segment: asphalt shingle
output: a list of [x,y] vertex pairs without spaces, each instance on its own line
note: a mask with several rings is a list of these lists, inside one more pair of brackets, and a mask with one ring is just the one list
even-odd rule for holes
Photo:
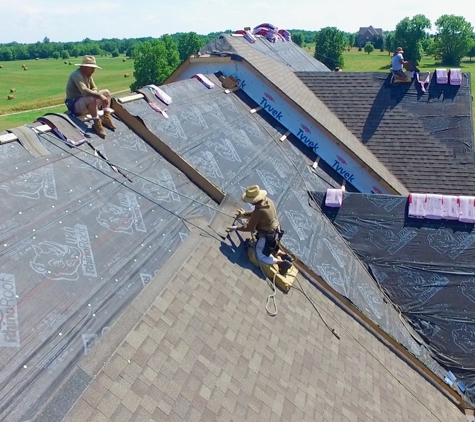
[[[305,84],[378,159],[396,177],[411,191],[444,194],[475,194],[475,174],[473,170],[475,162],[473,143],[473,126],[471,110],[470,74],[464,74],[462,87],[436,85],[433,81],[427,86],[428,92],[424,93],[417,82],[396,84],[389,84],[389,73],[373,72],[298,72],[297,75]],[[424,81],[427,74],[420,74],[420,80]]]
[[[279,312],[274,319],[265,313],[265,299],[271,291],[240,248],[234,265],[220,252],[220,244],[212,239],[204,239],[143,317],[152,324],[141,341],[136,341],[137,332],[143,332],[143,319],[123,342],[65,419],[66,422],[103,420],[146,421],[176,420],[297,421],[432,421],[437,420],[462,422],[465,418],[451,402],[383,345],[363,327],[303,279],[302,283],[325,317],[342,335],[338,341],[323,324],[309,302],[296,290],[277,295]],[[214,276],[206,277],[195,270],[207,256],[213,256]],[[181,303],[181,307],[166,315],[174,303]],[[103,375],[112,366],[114,380]],[[163,330],[164,334],[156,338],[153,333]],[[123,367],[124,355],[131,360]],[[141,356],[138,363],[133,356]]]

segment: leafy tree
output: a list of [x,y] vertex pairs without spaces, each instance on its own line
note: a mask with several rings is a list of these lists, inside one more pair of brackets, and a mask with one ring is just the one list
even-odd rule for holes
[[332,69],[338,66],[338,67],[342,68],[344,64],[344,60],[342,54],[348,42],[346,34],[334,27],[326,27],[317,32],[315,40],[316,44],[314,57],[318,60],[325,64],[328,68]]
[[70,52],[70,56],[75,57],[77,58],[79,55],[79,49],[76,47],[74,47],[69,50]]
[[44,45],[45,44],[49,44],[50,43],[50,39],[49,38],[45,36],[43,40]]
[[168,72],[167,78],[180,64],[180,60],[178,48],[176,43],[170,35],[164,34],[159,40],[163,42],[165,46],[167,53],[165,57],[167,65],[169,69],[169,74]]
[[132,58],[136,57],[135,56],[135,46],[130,46],[127,50],[126,52],[126,56]]
[[407,17],[400,21],[396,26],[394,37],[395,46],[400,46],[404,48],[404,57],[406,60],[410,60],[418,64],[422,57],[422,49],[421,42],[427,35],[427,30],[431,28],[431,21],[422,14],[417,14],[411,20]]
[[145,41],[134,49],[134,73],[135,81],[130,86],[133,91],[148,84],[153,84],[160,85],[176,68],[180,64],[179,55],[176,45],[173,41],[170,36],[165,36],[153,42]]
[[304,41],[304,37],[302,33],[300,32],[294,32],[296,33],[292,33],[292,41],[300,47],[302,47]]
[[57,60],[58,59],[61,57],[60,53],[58,51],[54,51],[52,54],[52,58]]
[[470,59],[471,62],[473,57],[475,56],[475,39],[472,38],[470,42],[470,45],[468,50],[466,54]]
[[63,50],[61,53],[61,58],[64,59],[68,59],[70,58],[70,54],[69,54],[68,50]]
[[373,45],[375,49],[379,49],[383,48],[384,43],[384,39],[382,36],[376,35],[374,37],[373,35],[373,40],[371,42]]
[[395,42],[394,31],[389,31],[385,33],[384,42],[384,48],[389,54],[390,55],[396,50],[397,46]]
[[374,51],[375,48],[374,47],[372,43],[368,42],[364,47],[364,51],[369,54]]
[[119,55],[120,54],[118,49],[114,49],[116,50],[113,50],[111,54],[112,54],[112,57],[118,57]]
[[435,23],[437,30],[435,41],[435,46],[437,53],[442,60],[442,63],[453,66],[458,66],[461,60],[467,52],[469,48],[473,33],[473,26],[461,16],[449,15],[442,15]]
[[430,56],[436,58],[437,54],[437,52],[434,39],[433,37],[425,38],[422,42],[422,46],[425,55]]
[[4,47],[0,49],[0,60],[5,61],[12,61],[14,58],[13,50],[10,48]]
[[[303,43],[309,44],[315,42],[315,38],[317,31],[312,31],[297,29],[288,29],[292,36],[292,41],[295,33],[301,33],[303,37]],[[207,36],[211,39],[207,40],[209,41],[215,38],[221,34],[219,33],[212,33]],[[230,31],[231,33],[235,31]]]
[[178,40],[178,45],[179,57],[182,62],[189,58],[191,55],[196,53],[200,48],[204,46],[204,41],[194,32],[188,32],[190,33],[185,33],[180,36]]

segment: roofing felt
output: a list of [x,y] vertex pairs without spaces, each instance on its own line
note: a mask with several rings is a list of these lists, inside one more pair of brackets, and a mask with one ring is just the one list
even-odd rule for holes
[[[262,110],[252,114],[248,112],[257,105],[240,90],[226,95],[215,75],[207,75],[216,85],[214,89],[208,90],[195,79],[181,81],[160,87],[174,99],[168,107],[169,120],[156,112],[143,100],[123,104],[124,108],[131,114],[139,117],[149,129],[229,196],[238,200],[248,184],[257,184],[266,189],[276,205],[282,227],[286,232],[282,240],[284,246],[290,250],[329,285],[339,293],[350,299],[354,304],[439,376],[443,378],[445,372],[429,355],[426,348],[414,340],[407,328],[399,319],[397,311],[385,301],[377,285],[329,221],[309,199],[308,192],[314,190],[324,192],[330,186],[322,175],[325,170],[322,166],[315,174],[311,166],[312,162],[295,147],[302,144],[292,136],[282,142],[279,140],[284,130],[279,123]],[[331,179],[331,175],[327,174],[326,178]]]
[[17,142],[0,145],[0,208],[2,216],[0,235],[2,251],[0,258],[0,420],[15,422],[30,419],[31,413],[38,409],[77,360],[91,352],[93,346],[120,313],[141,290],[188,236],[187,218],[198,217],[208,222],[215,212],[189,199],[194,198],[205,203],[209,201],[197,187],[118,120],[115,134],[109,132],[105,141],[93,135],[89,140],[114,163],[126,168],[132,183],[116,172],[86,144],[74,149],[61,142],[51,133],[40,135],[40,141],[52,154],[41,158],[34,158]]
[[200,54],[216,54],[223,55],[234,54],[239,55],[243,47],[250,47],[256,54],[267,56],[275,62],[287,67],[293,71],[330,71],[325,65],[311,56],[296,44],[290,41],[280,41],[273,43],[267,40],[265,37],[257,36],[255,43],[249,43],[243,36],[230,34],[223,34],[210,42],[200,50]]
[[407,213],[407,197],[351,193],[345,195],[340,209],[322,207],[352,249],[363,262],[381,287],[425,341],[435,359],[457,377],[471,402],[475,403],[475,368],[473,358],[475,350],[475,307],[475,232],[474,225],[452,221],[408,218]]
[[[3,218],[0,233],[3,250],[0,260],[2,278],[1,293],[9,299],[1,334],[2,359],[0,363],[0,417],[7,415],[12,422],[28,420],[48,398],[52,390],[84,354],[94,353],[94,345],[122,310],[161,268],[163,264],[188,236],[188,220],[196,217],[208,222],[214,212],[200,203],[210,202],[206,195],[123,124],[117,121],[118,129],[103,140],[93,136],[91,140],[113,163],[121,166],[133,182],[128,181],[97,156],[93,155],[87,144],[72,149],[56,139],[53,134],[42,135],[40,139],[51,152],[48,157],[34,158],[17,143],[0,145],[2,165],[0,185],[3,192],[0,202]],[[264,112],[249,114],[249,108],[257,106],[240,91],[226,94],[215,77],[210,75],[216,86],[209,91],[195,78],[160,87],[174,99],[168,110],[169,119],[156,112],[143,100],[123,104],[131,114],[139,116],[149,128],[236,202],[247,185],[257,183],[266,188],[277,205],[280,220],[285,230],[284,244],[338,292],[344,295],[439,376],[443,377],[446,373],[429,355],[426,348],[415,341],[393,307],[385,301],[379,288],[327,218],[309,204],[308,191],[324,191],[335,183],[322,166],[314,173],[309,159],[296,147],[300,142],[292,137],[282,142],[278,141],[285,130]]]
[[[462,86],[437,85],[433,77],[425,93],[418,82],[409,83],[390,84],[388,73],[336,72],[332,73],[310,72],[302,72],[297,75],[306,85],[385,166],[389,170],[411,191],[447,194],[475,194],[474,152],[473,145],[474,139],[471,103],[470,74],[463,74]],[[427,74],[421,72],[419,80],[425,81]]]
[[[377,179],[385,181],[394,191],[403,194],[408,192],[402,183],[374,156],[372,152],[359,142],[355,136],[318,97],[303,83],[292,69],[268,55],[261,53],[242,37],[234,37],[228,34],[222,34],[202,49],[201,53],[226,56],[237,56],[236,60],[244,59],[248,63],[267,80],[283,93],[312,118],[326,131],[337,139],[346,150],[364,163],[374,172]],[[332,72],[311,72],[311,74],[321,74],[332,75]]]

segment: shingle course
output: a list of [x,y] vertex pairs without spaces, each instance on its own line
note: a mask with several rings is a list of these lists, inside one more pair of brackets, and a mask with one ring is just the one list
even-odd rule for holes
[[[471,97],[469,75],[464,75],[463,85],[458,89],[449,86],[443,87],[431,84],[428,93],[420,92],[415,83],[394,85],[388,83],[388,74],[382,73],[345,72],[333,73],[311,72],[301,72],[296,74],[306,85],[385,166],[411,191],[422,191],[430,193],[471,194],[475,193],[475,183],[473,141],[473,130],[471,112]],[[425,80],[425,74],[419,78]]]

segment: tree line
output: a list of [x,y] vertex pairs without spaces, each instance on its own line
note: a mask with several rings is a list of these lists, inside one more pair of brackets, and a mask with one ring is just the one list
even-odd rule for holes
[[419,14],[411,18],[406,17],[397,24],[394,31],[387,31],[383,33],[383,37],[376,36],[364,46],[359,46],[357,34],[349,34],[334,27],[323,28],[314,35],[315,49],[314,57],[331,69],[344,67],[344,61],[342,53],[353,46],[363,49],[369,54],[375,49],[386,50],[391,54],[400,45],[404,50],[404,58],[418,64],[424,55],[432,56],[443,65],[450,66],[459,66],[463,57],[470,57],[470,59],[475,56],[475,36],[473,26],[463,16],[443,15],[434,23],[435,29],[435,34],[428,33],[432,26],[431,22],[425,15]]
[[[151,37],[122,39],[104,39],[97,41],[87,38],[82,41],[76,42],[52,42],[48,37],[44,37],[43,41],[29,44],[13,42],[5,44],[0,44],[0,61],[5,61],[54,58],[55,59],[67,59],[71,57],[79,57],[88,54],[96,56],[106,55],[119,56],[121,53],[133,58],[135,48],[145,42],[149,42],[153,43],[156,39]],[[202,46],[216,37],[222,32],[215,32],[204,35],[200,35],[193,33],[176,33],[168,36],[176,43],[177,48],[186,49],[183,40],[189,38],[191,34],[199,40]],[[186,53],[180,52],[180,56]]]

